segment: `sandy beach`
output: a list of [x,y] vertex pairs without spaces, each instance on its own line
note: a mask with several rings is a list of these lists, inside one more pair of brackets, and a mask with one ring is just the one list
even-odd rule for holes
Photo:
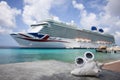
[[96,77],[79,77],[81,76],[76,77],[70,74],[70,72],[73,68],[74,70],[74,64],[67,63],[51,60],[47,60],[45,61],[28,62],[21,63],[5,64],[1,64],[0,67],[0,80],[120,80],[120,73],[118,72],[109,71],[107,70],[103,70],[103,71],[97,74],[100,76]]
[[120,60],[115,61],[109,62],[104,64],[103,69],[114,71],[116,72],[120,72]]

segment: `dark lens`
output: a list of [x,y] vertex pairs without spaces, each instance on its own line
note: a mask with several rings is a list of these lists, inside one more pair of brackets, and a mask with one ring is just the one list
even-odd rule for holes
[[85,61],[81,58],[77,58],[77,62],[76,60],[77,64],[83,64],[84,62]]
[[86,56],[88,58],[92,58],[94,56],[90,53],[87,53]]

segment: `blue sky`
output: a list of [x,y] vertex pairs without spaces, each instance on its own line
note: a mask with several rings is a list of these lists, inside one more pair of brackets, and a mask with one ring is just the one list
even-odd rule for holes
[[99,28],[103,28],[105,32],[105,33],[109,33],[115,36],[116,43],[119,45],[120,45],[120,10],[119,0],[0,0],[0,46],[14,46],[18,45],[9,35],[10,33],[15,32],[24,32],[28,30],[30,25],[33,23],[35,23],[45,19],[51,18],[55,20],[65,22],[69,22],[74,21],[74,23],[81,28],[87,29],[89,30],[93,25],[98,27]]

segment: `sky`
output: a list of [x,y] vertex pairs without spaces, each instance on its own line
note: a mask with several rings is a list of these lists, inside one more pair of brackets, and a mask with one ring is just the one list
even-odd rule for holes
[[12,38],[9,34],[13,32],[25,32],[30,28],[29,26],[34,23],[40,22],[42,20],[49,19],[53,19],[57,21],[60,21],[68,23],[73,22],[80,28],[90,30],[91,28],[91,26],[96,26],[97,28],[101,28],[105,31],[103,32],[114,35],[115,39],[117,45],[120,45],[120,9],[119,0],[0,0],[0,46],[18,46],[18,45]]

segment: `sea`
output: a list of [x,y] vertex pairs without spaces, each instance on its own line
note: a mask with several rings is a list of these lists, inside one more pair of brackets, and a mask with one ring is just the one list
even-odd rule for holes
[[64,62],[73,63],[75,62],[76,57],[84,57],[84,53],[87,51],[89,51],[93,53],[94,55],[94,60],[101,62],[107,62],[115,60],[119,60],[120,59],[120,55],[119,51],[118,53],[106,53],[96,52],[96,50],[94,49],[46,49],[32,48],[34,49],[30,48],[0,48],[0,64],[7,64],[14,63],[29,62],[37,61],[48,60],[55,60]]

